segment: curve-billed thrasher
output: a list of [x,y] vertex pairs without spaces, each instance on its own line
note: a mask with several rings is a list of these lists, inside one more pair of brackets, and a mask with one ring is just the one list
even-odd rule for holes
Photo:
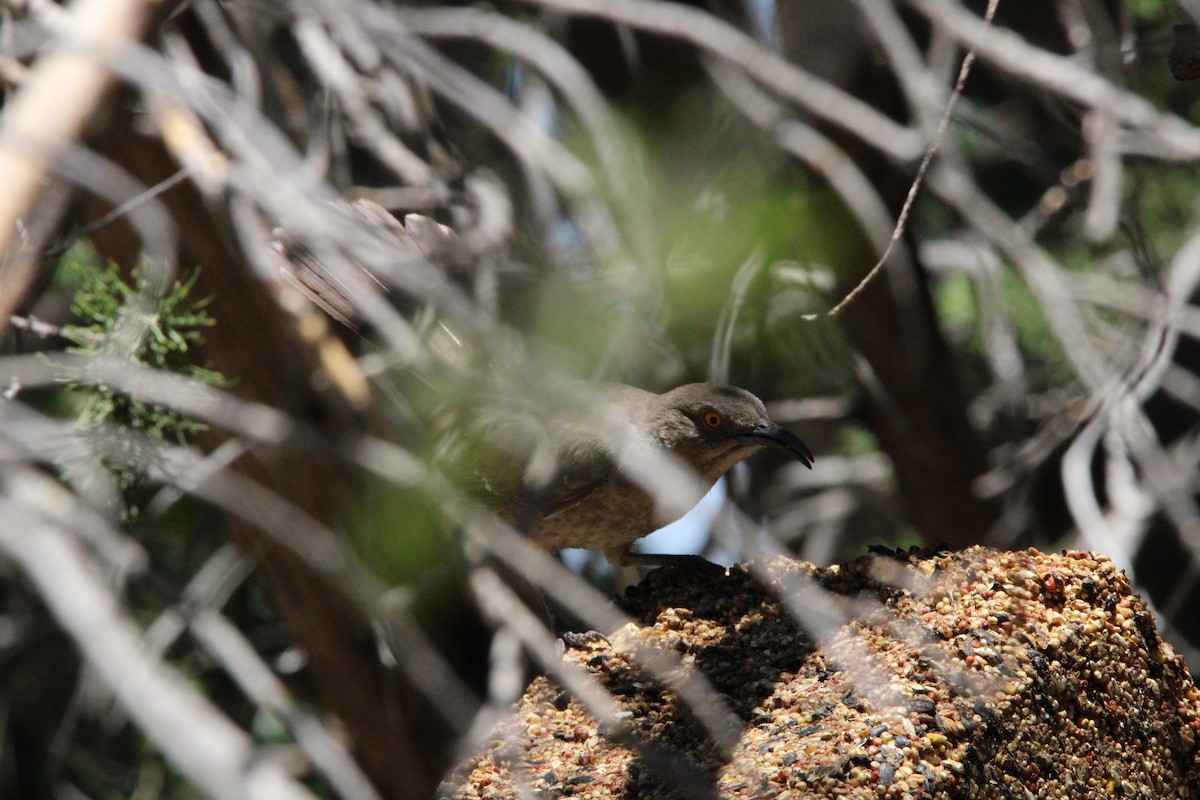
[[[661,557],[630,554],[631,543],[682,516],[730,468],[768,444],[779,447],[811,468],[814,456],[797,436],[769,420],[763,403],[750,392],[734,386],[696,382],[659,394],[620,384],[589,384],[585,411],[542,419],[493,418],[481,425],[492,456],[474,464],[478,484],[490,505],[537,543],[553,551],[568,546],[602,551],[613,565],[661,562]],[[699,480],[677,488],[690,495],[686,502],[657,502],[652,487],[663,487],[656,475],[671,472],[663,456],[681,458]]]

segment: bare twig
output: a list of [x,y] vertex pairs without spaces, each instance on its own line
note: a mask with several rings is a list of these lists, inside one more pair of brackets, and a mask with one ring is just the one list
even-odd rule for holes
[[1032,45],[1011,31],[996,29],[952,0],[908,0],[936,26],[946,31],[960,42],[976,51],[981,58],[1044,89],[1080,103],[1090,109],[1105,109],[1116,121],[1139,130],[1156,147],[1158,156],[1165,159],[1191,160],[1200,156],[1200,131],[1179,118],[1159,111],[1145,98],[1121,87],[1070,59]]
[[918,134],[896,123],[856,98],[798,68],[736,28],[705,12],[686,6],[654,0],[528,0],[533,4],[559,12],[596,17],[689,42],[706,53],[729,61],[779,95],[802,106],[806,112],[847,131],[898,162],[905,163],[919,156],[924,146]]
[[190,627],[200,642],[224,667],[244,691],[259,707],[277,714],[287,722],[302,749],[322,771],[334,788],[347,800],[381,800],[379,796],[345,748],[315,716],[301,707],[241,633],[228,619],[213,610],[202,610],[191,615]]
[[[836,316],[857,298],[883,269],[888,262],[889,257],[903,234],[914,202],[922,185],[924,177],[948,129],[956,104],[961,94],[975,57],[975,51],[973,47],[963,58],[955,84],[932,140],[924,154],[901,209],[890,239],[883,253],[875,264],[850,292],[829,310],[821,314],[805,314],[803,319],[813,321],[822,318],[831,318]],[[990,25],[998,4],[998,0],[989,0],[983,24]]]
[[191,688],[181,674],[147,654],[138,631],[106,586],[97,571],[67,531],[47,521],[36,508],[0,496],[0,509],[6,522],[0,529],[0,549],[26,574],[63,628],[67,631],[128,712],[151,737],[177,768],[214,799],[251,798],[255,800],[302,800],[313,796],[271,759],[257,756],[252,740]]
[[361,77],[342,56],[322,25],[314,18],[301,18],[293,27],[302,51],[314,69],[342,102],[350,119],[356,127],[355,136],[408,184],[423,185],[431,183],[435,178],[434,170],[389,130],[385,122],[371,106],[361,84]]
[[880,263],[893,258],[900,264],[911,263],[905,246],[895,247],[895,226],[888,210],[874,185],[853,160],[831,140],[800,120],[785,118],[781,108],[739,71],[720,61],[714,61],[708,67],[717,85],[748,120],[763,129],[774,133],[780,146],[826,180],[855,216],[880,257]]
[[[69,144],[77,139],[113,81],[107,62],[129,41],[138,39],[163,9],[163,3],[146,0],[77,0],[62,19],[61,40],[34,66],[0,118],[0,184],[6,188],[0,195],[0,257],[10,251],[20,218],[28,214],[42,190],[42,183],[52,163]],[[5,274],[0,282],[0,324],[7,320],[22,299],[34,274],[27,270],[21,274]]]

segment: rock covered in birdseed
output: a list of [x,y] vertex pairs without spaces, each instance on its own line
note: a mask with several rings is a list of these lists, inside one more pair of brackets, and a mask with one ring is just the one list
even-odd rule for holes
[[[623,597],[623,608],[639,623],[567,651],[563,661],[602,684],[614,701],[603,720],[550,679],[538,678],[483,751],[461,767],[442,793],[458,798],[666,798],[702,794],[724,798],[1200,798],[1200,696],[1181,659],[1157,635],[1152,617],[1110,561],[1092,553],[1001,552],[976,547],[961,553],[876,555],[826,569],[778,557],[720,573],[659,569]],[[733,745],[723,748],[676,691],[680,676],[699,671],[711,685],[708,710],[726,708],[734,725]],[[647,644],[674,654],[675,666],[654,676],[636,661]]]

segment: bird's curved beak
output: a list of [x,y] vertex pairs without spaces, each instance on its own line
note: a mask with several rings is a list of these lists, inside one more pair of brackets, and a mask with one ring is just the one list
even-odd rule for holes
[[814,459],[812,452],[798,437],[786,429],[769,420],[763,420],[756,427],[741,435],[747,438],[763,440],[764,443],[776,446],[784,450],[811,469]]

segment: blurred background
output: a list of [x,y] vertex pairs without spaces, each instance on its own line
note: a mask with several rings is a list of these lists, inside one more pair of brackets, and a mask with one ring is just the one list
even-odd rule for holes
[[472,5],[290,0],[268,3],[4,0],[0,19],[0,796],[18,798],[346,797],[426,798],[518,693],[538,638],[482,576],[495,560],[527,561],[526,580],[563,589],[581,610],[614,587],[604,559],[582,551],[566,555],[580,582],[488,533],[453,484],[472,420],[494,403],[550,409],[584,379],[617,380],[657,391],[710,378],[747,387],[817,454],[813,472],[766,451],[742,465],[650,552],[696,552],[725,564],[781,550],[822,565],[861,555],[869,545],[1096,549],[1125,569],[1156,612],[1161,633],[1197,668],[1200,456],[1200,174],[1200,41],[1187,2],[883,0],[535,0]]

